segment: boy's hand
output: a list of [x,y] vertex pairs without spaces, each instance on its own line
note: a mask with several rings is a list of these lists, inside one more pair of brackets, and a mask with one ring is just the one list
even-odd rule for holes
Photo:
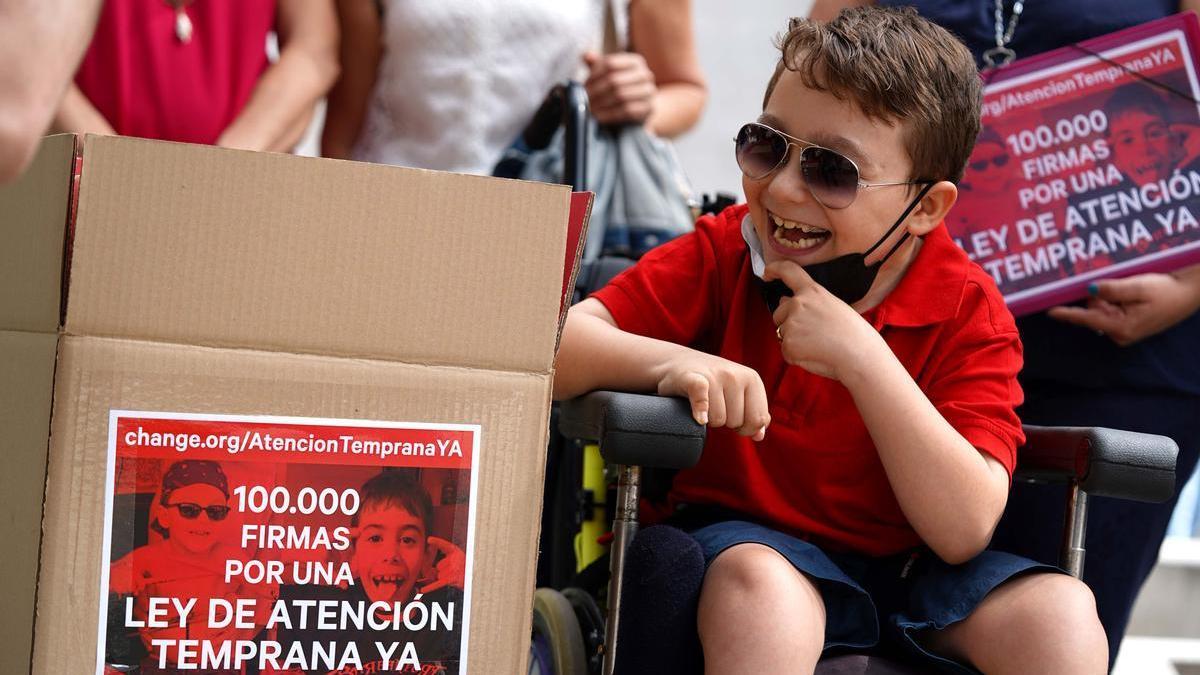
[[431,549],[431,553],[441,553],[443,557],[434,565],[435,577],[431,582],[419,588],[420,592],[426,594],[446,586],[450,586],[460,590],[465,589],[465,577],[466,557],[464,551],[448,540],[430,535],[427,539],[427,546]]
[[879,346],[888,349],[878,332],[852,308],[819,285],[796,263],[787,260],[773,262],[765,267],[764,280],[780,280],[794,292],[792,297],[783,299],[773,316],[785,361],[815,374],[845,382],[852,364],[870,363],[869,351]]
[[744,436],[750,436],[756,441],[761,441],[771,420],[764,386],[757,372],[750,368],[716,356],[686,348],[679,356],[664,363],[657,373],[657,394],[669,396],[686,396],[690,402],[694,419],[701,425],[732,428]]

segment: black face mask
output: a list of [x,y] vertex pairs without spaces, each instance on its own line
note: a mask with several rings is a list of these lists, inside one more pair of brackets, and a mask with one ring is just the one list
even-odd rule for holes
[[[891,235],[917,206],[935,183],[927,183],[900,216],[878,241],[865,252],[846,254],[828,261],[802,266],[806,273],[817,283],[847,304],[853,304],[864,297],[874,282],[882,265],[910,236],[906,231],[896,244],[877,262],[867,266],[865,259]],[[792,290],[780,280],[763,283],[762,293],[772,312],[776,310],[783,297],[792,297]]]

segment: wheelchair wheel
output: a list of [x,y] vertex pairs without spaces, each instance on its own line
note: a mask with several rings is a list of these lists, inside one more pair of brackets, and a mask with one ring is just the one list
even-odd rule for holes
[[605,628],[604,618],[594,598],[587,592],[579,588],[567,588],[562,591],[562,595],[568,600],[575,614],[580,626],[587,666],[587,672],[591,675],[600,675],[602,667],[604,650]]
[[582,631],[571,603],[560,592],[547,588],[539,588],[535,590],[532,638],[530,652],[529,675],[588,675]]

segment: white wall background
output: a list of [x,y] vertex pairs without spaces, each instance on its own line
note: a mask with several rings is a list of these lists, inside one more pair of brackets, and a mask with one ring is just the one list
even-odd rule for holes
[[700,60],[708,79],[710,95],[708,106],[700,123],[690,132],[676,141],[677,150],[695,189],[702,194],[720,191],[736,195],[741,202],[741,174],[733,160],[733,136],[742,123],[754,120],[761,111],[762,95],[779,55],[773,43],[775,35],[785,30],[790,17],[807,15],[812,0],[693,0],[696,37]]

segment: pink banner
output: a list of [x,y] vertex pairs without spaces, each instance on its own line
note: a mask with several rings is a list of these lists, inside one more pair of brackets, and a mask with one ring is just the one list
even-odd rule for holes
[[1014,314],[1021,315],[1085,297],[1087,286],[1096,280],[1152,271],[1169,271],[1200,260],[1200,93],[1194,58],[1199,30],[1195,16],[1190,13],[1167,18],[1043,54],[984,75],[983,128],[962,182],[959,201],[946,221],[953,237],[996,281]]

